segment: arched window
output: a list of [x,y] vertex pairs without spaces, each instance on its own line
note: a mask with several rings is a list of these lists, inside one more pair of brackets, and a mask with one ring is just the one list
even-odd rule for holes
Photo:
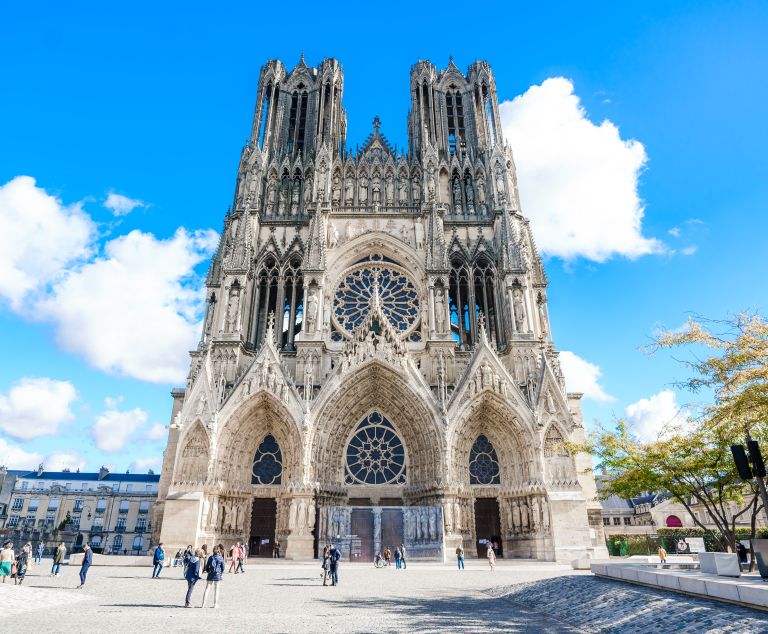
[[406,484],[405,448],[391,423],[380,412],[372,412],[360,422],[346,448],[345,484]]
[[666,519],[665,523],[667,527],[683,527],[682,521],[678,517],[674,515],[669,515]]
[[501,330],[498,323],[496,305],[495,301],[494,266],[487,257],[481,257],[475,262],[474,269],[474,284],[475,312],[477,317],[481,311],[485,316],[488,335],[495,334],[498,342],[501,342]]
[[495,120],[492,103],[489,94],[488,88],[484,83],[482,89],[486,115],[487,119],[487,128],[489,132],[489,141],[491,146],[495,146],[497,142]]
[[276,346],[287,351],[294,349],[295,336],[301,331],[303,319],[303,308],[304,290],[300,256],[294,253],[281,269],[273,256],[269,255],[259,267],[254,289],[250,327],[250,335],[251,347],[258,347],[262,342],[266,331],[269,315],[275,314]]
[[283,279],[284,293],[282,305],[281,334],[280,346],[286,350],[294,350],[294,337],[301,329],[303,318],[303,279],[301,271],[301,259],[296,255],[290,259],[283,271]]
[[470,451],[469,464],[470,484],[477,485],[485,485],[500,484],[500,471],[498,459],[495,449],[488,438],[484,435],[480,435],[475,441]]
[[545,458],[558,457],[565,457],[569,455],[567,450],[564,445],[564,440],[558,429],[553,425],[551,425],[547,431],[544,442],[544,454]]
[[477,339],[477,327],[480,311],[485,317],[487,334],[496,336],[497,345],[503,342],[503,332],[498,315],[495,288],[495,267],[488,257],[481,257],[470,267],[460,255],[452,258],[449,291],[451,318],[451,330],[454,339],[462,349],[469,349]]
[[295,90],[291,98],[291,104],[289,114],[289,121],[287,145],[288,152],[291,153],[293,148],[295,133],[297,116],[299,104],[299,94]]
[[259,446],[254,457],[252,469],[252,484],[266,485],[281,484],[282,472],[282,455],[279,445],[273,436],[269,434],[264,439]]

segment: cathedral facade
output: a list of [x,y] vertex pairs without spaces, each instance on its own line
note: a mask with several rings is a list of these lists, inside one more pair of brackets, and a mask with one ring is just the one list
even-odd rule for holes
[[337,543],[348,559],[364,561],[386,546],[405,545],[411,558],[441,558],[462,544],[468,556],[481,555],[493,544],[501,556],[563,561],[604,551],[601,516],[588,456],[569,453],[567,441],[583,441],[580,395],[567,392],[550,330],[546,276],[518,196],[512,150],[502,137],[494,76],[487,62],[474,62],[464,74],[452,62],[442,72],[426,60],[411,67],[407,149],[397,151],[383,135],[378,117],[363,145],[347,150],[343,68],[334,58],[310,68],[303,59],[289,73],[280,61],[266,62],[261,71],[250,140],[241,153],[234,196],[207,279],[207,307],[202,335],[184,388],[173,390],[174,404],[154,521],[154,537],[171,547],[245,541],[254,555],[271,553],[276,539],[288,558],[311,558],[327,543]]

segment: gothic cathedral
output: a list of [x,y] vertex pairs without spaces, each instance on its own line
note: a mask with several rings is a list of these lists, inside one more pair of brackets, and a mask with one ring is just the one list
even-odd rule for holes
[[207,276],[207,306],[202,337],[192,357],[186,388],[173,390],[174,405],[154,521],[154,536],[172,551],[187,544],[247,542],[252,556],[271,554],[277,539],[282,557],[308,559],[332,541],[350,561],[371,561],[376,552],[404,544],[411,559],[441,559],[462,544],[468,556],[483,556],[490,545],[502,556],[564,561],[605,551],[589,456],[569,453],[566,442],[584,440],[579,394],[567,393],[549,325],[546,276],[526,218],[520,209],[512,151],[502,137],[494,76],[487,62],[474,62],[464,74],[451,62],[443,72],[425,60],[411,67],[407,151],[394,149],[375,118],[371,135],[354,151],[347,150],[343,67],[333,58],[309,68],[303,58],[290,73],[280,61],[268,61],[261,71],[250,140],[240,158],[235,195]]

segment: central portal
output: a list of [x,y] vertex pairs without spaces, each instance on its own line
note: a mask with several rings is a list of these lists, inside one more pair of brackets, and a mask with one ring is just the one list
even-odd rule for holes
[[496,554],[502,556],[503,554],[501,548],[502,541],[500,535],[500,510],[497,498],[477,498],[475,502],[475,533],[477,541],[477,555],[481,558],[486,558],[487,548],[495,544]]
[[276,500],[272,498],[257,498],[253,499],[249,549],[249,555],[257,557],[272,557],[275,536],[276,522],[276,513],[277,507]]

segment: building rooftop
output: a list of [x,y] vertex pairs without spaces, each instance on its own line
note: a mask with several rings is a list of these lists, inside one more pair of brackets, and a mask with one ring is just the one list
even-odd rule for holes
[[43,481],[58,480],[83,481],[122,482],[132,482],[155,483],[159,482],[160,474],[145,474],[89,472],[53,471],[42,471],[8,470],[8,473],[14,475],[19,479],[23,479]]

